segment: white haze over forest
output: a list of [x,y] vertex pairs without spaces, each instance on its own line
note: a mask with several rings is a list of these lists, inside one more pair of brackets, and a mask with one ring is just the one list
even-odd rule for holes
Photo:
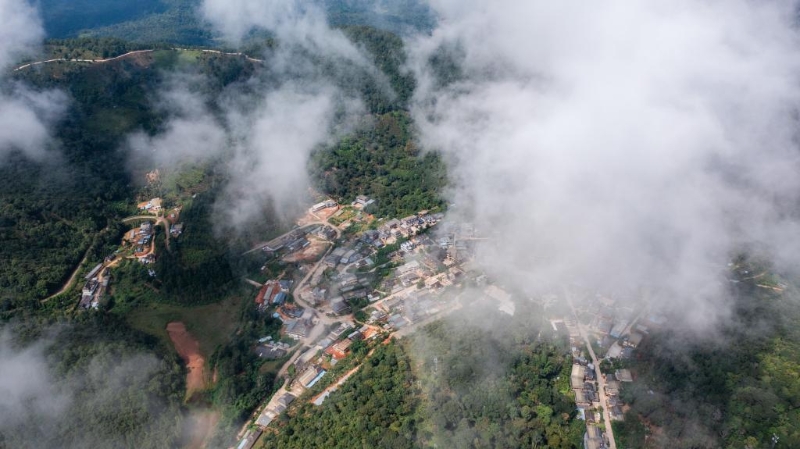
[[[576,1],[431,1],[441,20],[432,35],[409,38],[407,45],[419,83],[413,111],[425,148],[442,151],[448,163],[455,218],[472,221],[492,238],[479,255],[484,267],[512,287],[533,293],[537,287],[576,282],[610,292],[648,288],[657,293],[658,301],[691,330],[702,331],[725,319],[729,312],[725,291],[725,264],[740,250],[749,249],[773,258],[781,269],[791,269],[798,260],[798,194],[800,190],[797,125],[800,91],[800,46],[796,23],[797,3],[785,1],[677,1],[588,3]],[[439,82],[430,58],[445,54],[460,67],[460,76],[452,83]]]

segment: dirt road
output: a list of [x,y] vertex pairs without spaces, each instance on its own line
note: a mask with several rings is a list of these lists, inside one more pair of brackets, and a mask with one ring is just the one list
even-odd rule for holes
[[[114,57],[102,59],[89,59],[67,58],[55,58],[47,60],[35,61],[21,65],[15,68],[14,71],[22,70],[32,66],[46,64],[56,62],[82,62],[94,64],[97,63],[106,63],[126,58],[137,54],[150,53],[154,52],[156,49],[146,49],[133,51]],[[238,52],[225,52],[214,50],[202,49],[201,52],[206,53],[210,53],[233,56],[241,56],[251,62],[256,62],[261,63],[263,60],[250,57],[245,54]],[[170,49],[176,51],[193,51],[189,49],[175,47]]]
[[203,390],[206,386],[204,366],[205,360],[200,354],[198,341],[186,330],[184,323],[180,322],[169,322],[166,329],[175,348],[186,364],[188,372],[186,382],[186,398],[189,398],[193,392]]
[[75,269],[68,280],[65,284],[60,290],[53,294],[41,300],[43,303],[53,298],[62,294],[72,287],[83,264],[87,261],[91,247],[86,251],[84,256]]

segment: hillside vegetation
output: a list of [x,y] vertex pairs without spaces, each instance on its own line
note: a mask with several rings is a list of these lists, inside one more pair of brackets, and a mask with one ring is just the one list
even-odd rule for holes
[[[582,445],[583,423],[575,418],[574,404],[567,394],[571,361],[564,354],[566,348],[535,341],[530,327],[518,322],[498,332],[464,319],[432,323],[408,339],[379,346],[357,373],[319,406],[306,403],[293,409],[281,419],[277,434],[265,433],[260,447],[305,448],[311,447],[348,448],[376,447],[389,448],[507,448],[532,447],[573,448]],[[483,311],[488,320],[498,319],[495,311]]]

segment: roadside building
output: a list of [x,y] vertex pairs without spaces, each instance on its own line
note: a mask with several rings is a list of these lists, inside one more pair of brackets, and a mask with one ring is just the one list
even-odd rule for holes
[[256,347],[256,353],[260,358],[271,359],[277,359],[282,357],[287,354],[284,348],[274,345],[261,345]]
[[330,199],[323,201],[312,206],[311,209],[312,212],[316,212],[324,209],[334,207],[338,204],[336,202]]
[[585,394],[583,390],[574,390],[575,396],[575,401],[578,408],[587,408],[591,405],[589,399],[588,401]]
[[620,381],[621,382],[632,382],[633,380],[630,370],[626,369],[619,369],[621,370],[616,370],[615,375],[616,379]]
[[587,430],[584,436],[584,449],[601,449],[605,446],[601,431],[597,426],[593,425],[587,425]]
[[611,345],[611,346],[607,352],[606,355],[607,358],[619,358],[622,354],[622,350],[623,348],[616,342]]
[[316,366],[310,366],[301,374],[297,381],[306,388],[310,388],[314,386],[326,373],[326,371]]
[[252,449],[258,439],[262,435],[262,430],[258,429],[253,430],[249,430],[245,433],[244,437],[236,448],[237,449]]
[[344,339],[328,347],[324,352],[330,355],[335,359],[338,360],[344,359],[349,353],[349,349],[353,342],[352,340],[348,339]]
[[614,338],[620,338],[625,330],[628,326],[628,320],[623,320],[615,323],[610,332],[609,335]]
[[340,295],[338,297],[331,299],[330,303],[331,309],[336,315],[341,315],[349,313],[350,309],[349,305],[345,301]]
[[305,320],[301,320],[291,320],[286,323],[286,335],[296,340],[299,340],[306,337],[310,329]]
[[85,277],[86,281],[90,280],[96,276],[100,271],[103,267],[103,263],[100,263],[95,266]]
[[615,380],[607,380],[605,383],[605,390],[606,394],[610,395],[615,396],[619,394],[620,386],[620,382]]
[[642,334],[638,332],[635,332],[631,333],[628,339],[625,343],[625,345],[631,348],[637,348],[641,343],[643,339],[643,334]]
[[582,390],[583,388],[585,378],[586,368],[585,366],[577,364],[573,364],[572,369],[570,381],[573,390]]

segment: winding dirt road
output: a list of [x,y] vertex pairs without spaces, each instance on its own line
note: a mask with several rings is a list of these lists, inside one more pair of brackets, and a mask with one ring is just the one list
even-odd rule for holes
[[41,300],[42,304],[47,301],[62,294],[72,287],[74,283],[81,268],[87,260],[91,249],[91,245],[87,250],[84,256],[72,273],[70,277],[64,286],[60,290],[53,294]]

